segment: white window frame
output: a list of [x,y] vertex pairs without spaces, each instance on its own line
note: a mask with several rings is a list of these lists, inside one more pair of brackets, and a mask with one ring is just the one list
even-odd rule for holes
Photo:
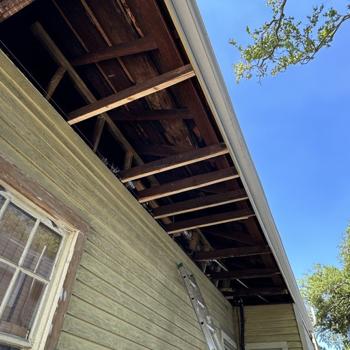
[[[21,195],[11,189],[7,191],[0,190],[0,194],[6,199],[0,210],[0,219],[10,202],[26,212],[36,220],[25,246],[24,250],[18,264],[12,263],[4,258],[0,257],[0,261],[15,268],[15,272],[8,287],[0,307],[0,315],[5,307],[6,303],[10,296],[10,292],[20,271],[24,272],[28,275],[46,284],[45,291],[40,300],[38,310],[27,340],[25,339],[0,332],[0,344],[12,346],[21,349],[27,349],[40,350],[44,349],[47,338],[49,334],[53,317],[60,297],[62,293],[62,289],[69,265],[73,255],[75,245],[79,231],[71,227],[65,223],[58,223],[48,214]],[[29,270],[19,266],[23,259],[29,247],[35,232],[40,222],[61,236],[62,240],[49,278],[47,279],[34,274]]]
[[287,342],[268,342],[264,343],[260,342],[262,343],[247,343],[245,348],[247,349],[245,350],[260,350],[269,349],[284,350],[288,350],[288,346]]

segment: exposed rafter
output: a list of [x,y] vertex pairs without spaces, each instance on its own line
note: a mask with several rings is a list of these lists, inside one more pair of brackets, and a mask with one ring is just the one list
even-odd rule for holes
[[242,209],[244,210],[239,210],[210,215],[192,219],[181,221],[167,225],[166,224],[165,230],[166,228],[167,233],[172,234],[178,233],[187,230],[204,227],[210,226],[217,225],[230,222],[243,220],[247,219],[252,216],[254,216],[254,212],[251,210]]
[[186,65],[160,75],[141,83],[137,84],[119,92],[91,103],[74,111],[69,114],[69,124],[74,124],[90,118],[102,113],[116,108],[164,89],[188,79],[192,78],[195,74],[190,64]]
[[124,122],[143,121],[159,121],[166,120],[164,121],[183,119],[193,119],[193,117],[190,113],[188,109],[184,108],[179,109],[171,109],[165,110],[167,109],[153,110],[143,111],[142,113],[136,114],[128,112],[123,111],[119,111],[113,115],[113,120],[116,121]]
[[246,279],[267,278],[272,277],[278,275],[280,275],[280,272],[276,269],[270,269],[262,268],[260,269],[245,269],[241,270],[229,271],[216,272],[207,274],[208,277],[213,280],[227,280]]
[[224,193],[217,194],[201,197],[171,204],[159,207],[153,211],[153,217],[157,219],[168,216],[173,216],[185,213],[201,210],[208,208],[219,206],[239,201],[245,200],[248,198],[247,195],[243,189],[231,191]]
[[157,45],[150,37],[144,37],[127,43],[123,43],[102,49],[89,53],[82,55],[72,60],[71,59],[71,64],[76,66],[88,64],[97,63],[106,60],[130,55],[142,53],[153,50],[157,49]]
[[138,179],[144,177],[167,171],[191,164],[209,159],[215,157],[227,154],[229,149],[223,144],[219,144],[200,148],[186,152],[182,154],[175,155],[150,162],[121,172],[120,175],[121,181],[124,183]]
[[259,296],[264,295],[262,296],[277,295],[284,295],[288,294],[288,290],[283,288],[275,287],[266,288],[260,287],[262,288],[251,288],[245,289],[241,288],[237,289],[227,288],[221,290],[224,294],[227,299],[233,299],[237,297],[246,297]]
[[218,259],[231,258],[244,257],[248,256],[259,255],[270,254],[271,252],[268,246],[264,245],[257,246],[241,247],[221,249],[212,251],[204,252],[199,252],[194,255],[194,260],[199,261],[210,261]]
[[157,144],[149,145],[141,144],[136,147],[139,153],[143,155],[153,156],[158,157],[166,157],[170,155],[173,155],[182,153],[187,152],[193,149],[194,148],[190,145],[186,146],[172,145]]
[[203,228],[203,230],[204,235],[209,235],[222,238],[226,240],[240,242],[249,245],[253,245],[253,241],[251,237],[247,232],[228,229],[224,230],[219,227],[207,227]]
[[47,90],[46,97],[48,100],[52,97],[58,86],[62,80],[66,71],[65,67],[59,66],[53,75],[48,85]]
[[164,184],[146,189],[138,193],[138,199],[140,203],[148,202],[149,201],[183,192],[188,191],[218,183],[234,179],[240,177],[234,168],[228,168],[204,174],[194,176],[183,179],[169,183]]

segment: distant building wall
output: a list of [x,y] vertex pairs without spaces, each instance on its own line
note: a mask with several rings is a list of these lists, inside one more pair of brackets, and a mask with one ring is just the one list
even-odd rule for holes
[[250,306],[245,307],[245,340],[246,344],[253,343],[287,342],[288,350],[292,350],[303,349],[298,329],[298,327],[294,311],[292,304],[281,304],[279,305],[272,305]]

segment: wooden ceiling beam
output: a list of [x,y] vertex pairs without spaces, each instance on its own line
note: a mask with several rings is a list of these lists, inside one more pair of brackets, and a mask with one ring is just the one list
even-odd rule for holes
[[248,210],[244,209],[245,210],[239,210],[221,213],[202,217],[192,219],[188,220],[180,221],[179,222],[166,225],[165,229],[168,234],[173,234],[197,228],[200,228],[209,226],[218,225],[230,222],[243,220],[247,219],[252,216],[254,216],[254,212],[252,210]]
[[247,297],[258,296],[265,295],[263,296],[282,295],[286,295],[288,294],[288,290],[284,288],[272,287],[269,288],[265,287],[266,288],[263,287],[259,288],[250,288],[246,289],[240,288],[239,289],[225,288],[220,290],[225,294],[226,299],[233,299],[237,297]]
[[32,3],[35,0],[3,0],[1,1],[0,2],[0,23],[4,21],[6,19],[14,15],[18,12],[20,11],[28,5]]
[[204,228],[203,232],[206,236],[208,234],[217,237],[223,238],[223,239],[232,241],[239,242],[249,245],[254,245],[253,240],[249,234],[249,233],[241,231],[233,230],[229,229],[226,231],[217,227],[208,227]]
[[113,59],[119,57],[127,56],[136,54],[143,53],[157,49],[157,45],[154,40],[149,37],[143,37],[129,42],[104,48],[96,51],[84,54],[70,61],[73,66],[77,66],[96,63],[106,60]]
[[146,121],[161,121],[166,120],[164,121],[183,119],[193,119],[193,117],[186,108],[181,108],[179,109],[172,109],[154,110],[144,111],[139,114],[130,113],[123,111],[121,111],[113,116],[113,121],[123,122]]
[[138,195],[138,199],[140,203],[146,202],[160,198],[196,189],[218,183],[231,180],[239,177],[237,171],[232,167],[204,174],[194,176],[152,187],[139,192]]
[[232,258],[251,256],[260,255],[270,254],[271,252],[269,247],[265,245],[257,245],[259,246],[240,247],[220,249],[212,251],[202,252],[198,252],[194,255],[193,259],[196,261],[210,261],[219,259]]
[[171,156],[157,160],[120,172],[120,177],[122,182],[124,183],[145,177],[167,171],[202,161],[215,157],[227,154],[229,149],[223,144],[218,144],[196,149],[180,154]]
[[152,145],[138,144],[140,145],[136,145],[136,148],[140,154],[145,155],[159,157],[166,157],[170,155],[173,155],[182,153],[187,152],[194,149],[191,145],[185,146],[176,145],[156,144]]
[[215,272],[207,274],[208,277],[213,280],[227,280],[246,279],[267,278],[282,274],[278,270],[274,269],[261,268],[259,269],[247,269],[231,271],[227,271]]
[[227,204],[248,199],[246,192],[242,189],[239,190],[231,191],[224,193],[217,194],[206,196],[196,198],[163,206],[157,208],[153,213],[154,218],[158,219],[163,217],[179,215],[180,214],[196,211]]
[[154,93],[191,78],[195,76],[194,72],[191,65],[188,64],[181,67],[142,82],[116,93],[80,108],[70,113],[68,123],[72,125],[90,118],[102,113],[121,106]]

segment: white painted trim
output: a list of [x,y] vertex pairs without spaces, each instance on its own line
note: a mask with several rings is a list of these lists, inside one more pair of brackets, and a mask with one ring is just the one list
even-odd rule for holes
[[[35,275],[26,269],[10,263],[6,261],[7,264],[16,268],[16,271],[22,271],[42,282],[48,284],[41,301],[39,305],[38,313],[35,318],[28,340],[6,334],[0,332],[0,341],[7,344],[18,347],[35,350],[43,350],[50,331],[52,320],[60,297],[66,294],[62,290],[64,282],[70,262],[73,256],[75,245],[78,237],[79,231],[64,223],[57,223],[53,224],[53,219],[30,201],[8,186],[1,181],[0,184],[7,190],[6,192],[0,191],[1,195],[32,216],[36,219],[36,221],[27,242],[19,263],[23,260],[25,253],[29,246],[39,224],[43,223],[62,237],[62,242],[52,269],[50,280],[48,281]],[[12,281],[16,280],[13,276]],[[8,200],[4,205],[8,204]],[[5,305],[5,301],[1,304]]]
[[293,300],[306,328],[312,333],[312,326],[282,243],[259,179],[249,153],[234,111],[224,82],[197,6],[194,0],[164,0],[183,44],[214,117],[241,178],[264,234],[281,271]]
[[287,342],[271,342],[267,343],[250,343],[246,344],[245,349],[248,350],[252,350],[269,349],[288,350],[288,346]]

